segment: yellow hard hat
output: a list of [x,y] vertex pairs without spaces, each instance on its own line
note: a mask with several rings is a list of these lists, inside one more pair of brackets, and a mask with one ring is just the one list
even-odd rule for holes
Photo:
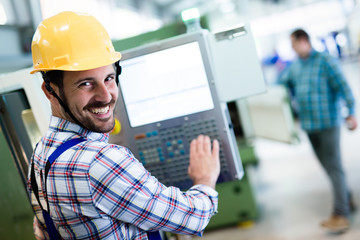
[[73,71],[79,71],[92,69],[108,65],[120,60],[121,56],[120,52],[116,52],[109,36],[104,27],[91,15],[66,11],[44,20],[38,27],[34,35],[32,43],[32,47],[33,69],[30,74],[40,71],[58,70]]

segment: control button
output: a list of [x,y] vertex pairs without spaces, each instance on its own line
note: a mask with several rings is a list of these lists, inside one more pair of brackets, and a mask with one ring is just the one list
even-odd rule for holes
[[182,144],[183,142],[180,138],[178,141],[178,144]]
[[152,135],[151,131],[150,133],[149,131],[147,134],[146,132],[146,137],[151,137]]
[[134,138],[136,140],[142,139],[146,137],[146,135],[144,134],[137,134],[139,135],[135,135]]
[[157,136],[158,134],[158,132],[157,131],[153,131],[152,134],[153,136]]
[[172,145],[171,142],[168,141],[166,144],[167,146],[171,146]]
[[120,133],[121,129],[121,124],[117,118],[114,118],[114,127],[110,133],[111,135],[115,135]]
[[181,149],[180,152],[181,155],[184,155],[185,154],[185,150],[183,149]]
[[172,157],[174,157],[174,153],[173,152],[169,152],[169,156]]

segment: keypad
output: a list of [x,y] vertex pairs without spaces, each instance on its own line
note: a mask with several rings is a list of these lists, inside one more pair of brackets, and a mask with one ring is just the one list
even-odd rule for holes
[[[143,164],[158,180],[166,185],[179,186],[177,187],[187,188],[191,186],[191,181],[188,176],[189,154],[189,148],[191,140],[201,134],[210,136],[211,139],[220,139],[215,119],[207,119],[195,121],[178,126],[145,133],[135,137],[136,143],[139,150],[139,159]],[[227,166],[220,141],[220,159],[222,172],[226,173]]]

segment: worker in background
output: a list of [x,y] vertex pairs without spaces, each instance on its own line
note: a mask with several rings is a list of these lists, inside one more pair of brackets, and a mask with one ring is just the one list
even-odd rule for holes
[[[187,192],[181,192],[178,188],[164,185],[149,173],[127,148],[108,143],[109,133],[114,128],[114,110],[118,95],[118,79],[121,69],[119,62],[121,54],[115,51],[111,41],[104,27],[93,16],[71,12],[63,12],[41,22],[32,41],[32,50],[34,69],[31,73],[41,72],[44,80],[42,89],[51,104],[52,114],[48,131],[37,144],[31,160],[28,189],[35,214],[34,223],[36,235],[40,239],[48,236],[50,229],[43,211],[49,214],[56,231],[65,239],[160,239],[158,230],[191,235],[201,235],[212,216],[217,212],[218,197],[214,187],[220,172],[219,155],[219,143],[215,139],[211,144],[210,137],[200,135],[190,143],[190,160],[188,173],[194,184]],[[57,155],[50,167],[46,178],[46,165],[54,155]],[[57,149],[62,149],[61,153],[54,154]],[[73,139],[80,140],[73,144]],[[66,146],[71,141],[72,147]]]
[[292,89],[293,95],[296,101],[298,114],[301,125],[307,134],[313,149],[320,163],[326,172],[331,182],[334,199],[334,204],[332,213],[329,219],[321,223],[321,226],[332,232],[342,232],[347,230],[350,226],[349,219],[350,213],[356,209],[352,201],[341,159],[340,146],[340,127],[343,122],[342,111],[342,99],[346,104],[348,111],[346,118],[346,122],[350,130],[355,130],[357,126],[357,122],[354,116],[354,107],[355,103],[353,95],[336,59],[325,53],[315,51],[312,47],[308,34],[303,29],[297,29],[290,36],[293,49],[297,53],[298,57],[280,77],[280,82]]

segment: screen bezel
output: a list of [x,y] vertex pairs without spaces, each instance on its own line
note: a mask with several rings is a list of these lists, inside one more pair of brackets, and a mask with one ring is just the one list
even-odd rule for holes
[[122,64],[124,72],[120,82],[121,89],[129,120],[131,127],[136,127],[163,121],[210,110],[214,108],[214,102],[207,77],[205,68],[198,41],[194,41],[189,43],[179,45],[125,60]]
[[[205,40],[204,35],[208,34],[208,30],[203,30],[198,32],[185,34],[174,37],[160,41],[124,51],[122,54],[122,59],[119,61],[121,66],[121,61],[142,56],[148,54],[153,53],[189,43],[197,42],[198,44],[205,72],[214,106],[213,109],[202,111],[203,112],[213,111],[217,107],[218,103],[218,97],[215,88],[215,84],[213,71],[212,64],[210,61],[209,50],[209,44]],[[157,122],[153,122],[138,126],[132,127],[130,121],[127,108],[124,97],[122,93],[121,85],[119,82],[119,98],[123,103],[126,113],[128,126],[132,128],[138,128],[143,127],[149,125],[158,124],[162,122],[171,121],[175,119],[184,118],[188,115],[183,115],[173,118],[162,120]],[[200,112],[190,114],[190,115],[200,113]]]

